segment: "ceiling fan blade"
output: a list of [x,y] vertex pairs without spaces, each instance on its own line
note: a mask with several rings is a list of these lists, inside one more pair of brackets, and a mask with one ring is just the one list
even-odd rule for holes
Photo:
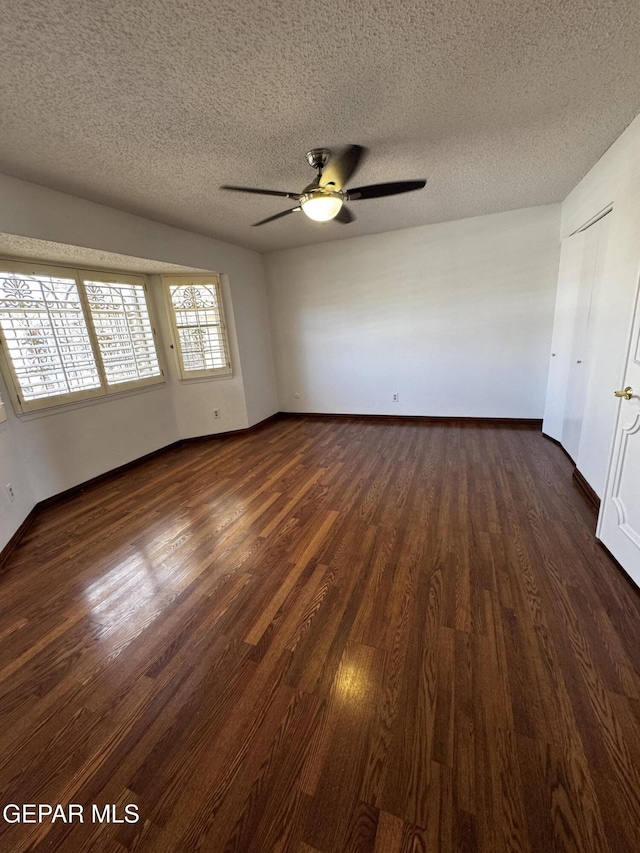
[[426,180],[412,180],[369,185],[348,190],[346,196],[349,201],[370,199],[388,196],[418,190],[424,188],[427,182]]
[[222,185],[220,188],[225,190],[273,196],[291,198],[297,200],[300,198],[300,194],[290,192],[253,188],[229,185]]
[[340,222],[344,224],[347,224],[354,221],[355,217],[347,207],[343,205],[340,210],[338,214],[334,218],[335,220]]
[[291,213],[302,210],[300,207],[296,207],[278,213],[253,224],[253,227],[259,226],[278,219],[283,217]]
[[331,161],[325,168],[322,174],[321,185],[325,186],[330,183],[334,184],[336,189],[342,190],[356,171],[366,151],[364,147],[357,145],[351,145],[336,159]]

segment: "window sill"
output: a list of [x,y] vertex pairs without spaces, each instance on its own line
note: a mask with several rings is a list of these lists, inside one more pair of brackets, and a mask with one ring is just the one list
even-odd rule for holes
[[178,378],[179,382],[187,385],[200,383],[214,381],[227,380],[235,378],[233,373],[229,372],[230,373],[205,375],[190,377],[185,377],[179,376]]

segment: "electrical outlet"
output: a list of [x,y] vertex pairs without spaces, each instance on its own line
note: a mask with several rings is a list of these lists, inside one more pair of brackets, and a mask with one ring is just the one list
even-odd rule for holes
[[214,409],[213,411],[213,415],[214,419],[220,418],[220,410],[218,409]]
[[392,401],[397,403],[398,401],[399,403],[399,393],[395,392],[397,393],[393,393],[392,397]]
[[15,493],[13,487],[11,483],[7,483],[6,486],[6,491],[10,502],[13,502],[15,499]]

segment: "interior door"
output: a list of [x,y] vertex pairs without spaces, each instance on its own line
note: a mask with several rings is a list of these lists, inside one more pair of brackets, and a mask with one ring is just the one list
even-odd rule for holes
[[563,239],[561,246],[557,293],[543,425],[543,432],[558,441],[562,440],[567,392],[571,367],[571,357],[574,326],[583,259],[587,237],[584,231]]
[[640,288],[639,284],[625,375],[621,388],[614,390],[625,395],[620,397],[617,423],[605,495],[600,514],[597,531],[598,536],[638,586],[640,586]]
[[593,286],[598,250],[601,220],[583,231],[566,239],[581,242],[580,266],[578,272],[577,294],[570,350],[565,404],[561,443],[573,460],[577,461],[589,374],[588,370],[589,364],[588,355],[589,345],[588,328]]

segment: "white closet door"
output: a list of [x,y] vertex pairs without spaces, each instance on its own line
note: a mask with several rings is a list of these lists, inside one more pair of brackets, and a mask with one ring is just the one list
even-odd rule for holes
[[587,241],[586,230],[564,239],[561,246],[556,302],[547,388],[542,432],[558,441],[562,440],[567,390],[571,365],[571,354],[575,316],[584,250]]
[[584,231],[567,239],[582,238],[582,249],[570,351],[568,378],[561,443],[574,461],[577,462],[589,375],[589,318],[599,245],[604,218]]
[[612,293],[615,283],[607,263],[607,250],[612,220],[615,213],[600,219],[597,250],[589,317],[587,345],[583,363],[587,366],[588,380],[583,406],[583,414],[578,453],[575,459],[578,469],[599,497],[603,497],[609,460],[610,443],[617,412],[617,402],[611,390],[618,380],[619,366],[612,374],[612,364],[610,354],[612,344],[620,335],[620,322],[618,313],[611,310]]

